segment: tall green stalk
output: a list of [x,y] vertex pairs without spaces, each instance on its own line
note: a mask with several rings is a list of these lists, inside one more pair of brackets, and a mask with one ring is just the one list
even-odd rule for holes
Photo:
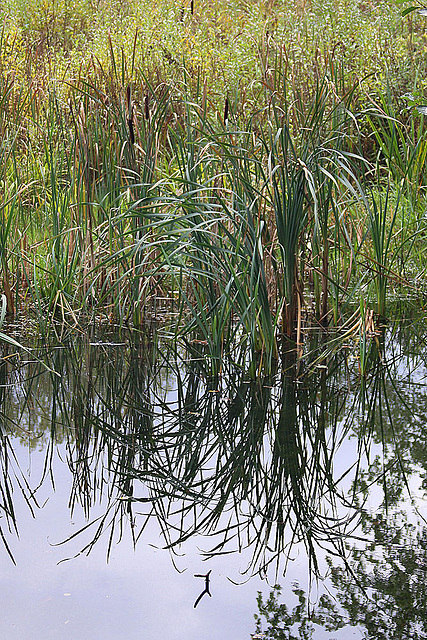
[[381,316],[385,316],[386,312],[386,295],[395,256],[395,249],[392,245],[395,225],[400,202],[400,192],[395,204],[390,206],[390,186],[388,186],[385,198],[378,196],[378,202],[376,196],[372,196],[371,205],[369,208],[370,232],[372,243],[373,269],[375,273],[374,281],[375,285],[377,304],[377,313]]

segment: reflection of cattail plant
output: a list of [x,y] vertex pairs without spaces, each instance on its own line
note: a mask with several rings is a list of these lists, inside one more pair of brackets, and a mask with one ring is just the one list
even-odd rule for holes
[[[191,535],[212,536],[211,555],[247,547],[252,556],[248,570],[254,572],[287,562],[293,543],[304,543],[313,570],[317,571],[317,549],[325,544],[337,553],[344,551],[341,538],[354,528],[359,510],[342,492],[342,480],[349,474],[358,477],[357,458],[348,462],[347,473],[336,477],[333,461],[343,452],[339,449],[354,425],[345,417],[353,414],[355,396],[337,388],[347,365],[340,356],[330,356],[329,366],[308,374],[297,371],[295,352],[288,352],[280,375],[249,383],[242,368],[225,359],[221,380],[205,382],[199,359],[186,358],[185,366],[166,351],[169,379],[176,381],[172,405],[164,382],[165,368],[157,366],[160,353],[152,349],[153,337],[143,335],[128,347],[111,348],[107,353],[102,349],[73,341],[69,350],[52,350],[49,362],[62,376],[48,380],[49,398],[54,398],[51,435],[60,423],[66,430],[68,464],[74,479],[70,504],[81,502],[89,512],[97,501],[97,493],[105,491],[106,512],[97,517],[93,540],[85,548],[89,552],[105,530],[110,530],[107,554],[111,549],[114,531],[130,517],[132,536],[145,520],[131,509],[142,502],[150,505],[150,518],[158,518],[165,544],[171,549],[186,541]],[[368,435],[365,431],[359,440],[366,448]]]

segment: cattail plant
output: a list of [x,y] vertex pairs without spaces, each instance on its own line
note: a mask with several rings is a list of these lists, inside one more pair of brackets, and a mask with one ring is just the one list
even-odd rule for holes
[[130,85],[128,85],[127,90],[127,122],[129,130],[129,138],[131,145],[135,144],[134,121],[134,104],[132,100],[131,89]]
[[377,306],[377,312],[380,317],[384,317],[386,313],[386,296],[389,281],[392,275],[393,263],[398,251],[393,245],[394,230],[400,203],[400,193],[394,205],[390,203],[390,186],[388,186],[385,198],[372,196],[369,211],[370,233],[372,244],[372,257],[373,259],[372,268],[374,272],[374,284],[376,292]]
[[228,123],[229,113],[229,102],[228,97],[226,97],[225,102],[224,111],[223,122],[226,127]]

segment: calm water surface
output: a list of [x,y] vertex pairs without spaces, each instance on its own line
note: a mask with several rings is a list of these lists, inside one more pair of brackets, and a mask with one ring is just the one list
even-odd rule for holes
[[[300,363],[290,352],[272,377],[251,382],[240,368],[225,360],[220,379],[209,378],[209,358],[199,349],[172,355],[153,334],[140,336],[99,332],[37,347],[29,340],[30,355],[4,344],[0,373],[2,418],[0,502],[2,601],[1,605],[2,637],[25,639],[89,638],[248,639],[255,630],[256,594],[259,589],[266,597],[275,581],[284,586],[281,598],[292,610],[297,601],[291,586],[296,581],[310,596],[314,609],[327,589],[336,597],[344,628],[331,631],[316,624],[314,638],[427,638],[424,614],[427,567],[424,490],[427,485],[427,412],[425,342],[426,328],[421,320],[388,327],[383,335],[372,338],[361,369],[357,342],[339,349],[317,336],[306,345],[306,358]],[[205,595],[195,609],[193,605],[206,583],[193,575],[210,572],[212,597]]]

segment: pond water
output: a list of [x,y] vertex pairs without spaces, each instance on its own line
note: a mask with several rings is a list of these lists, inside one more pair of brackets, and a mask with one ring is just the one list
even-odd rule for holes
[[[321,334],[306,339],[306,355],[301,361],[289,350],[274,375],[253,382],[240,367],[225,359],[219,379],[209,378],[209,358],[198,343],[174,354],[153,331],[145,334],[95,330],[57,342],[26,341],[27,352],[4,343],[0,367],[1,437],[0,501],[2,637],[25,639],[89,638],[248,639],[255,630],[256,594],[261,590],[265,600],[276,581],[284,586],[279,599],[293,612],[298,601],[292,585],[298,581],[316,615],[312,638],[427,638],[427,534],[425,529],[427,473],[426,325],[423,317],[386,327],[383,332],[371,337],[363,354],[353,337],[344,344]],[[291,614],[287,620],[296,637],[304,637]],[[193,607],[204,589],[209,571],[210,591]]]

